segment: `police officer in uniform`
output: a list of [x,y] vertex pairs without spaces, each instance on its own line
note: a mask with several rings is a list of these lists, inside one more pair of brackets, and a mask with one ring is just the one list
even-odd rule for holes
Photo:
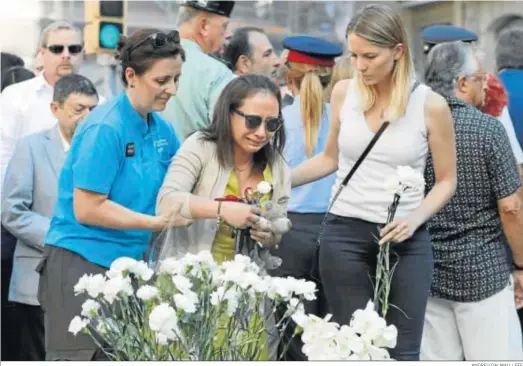
[[179,20],[179,29],[182,47],[185,52],[186,58],[179,81],[177,95],[171,99],[162,116],[172,124],[179,139],[183,140],[194,131],[210,124],[215,103],[222,90],[234,77],[232,72],[223,61],[212,55],[223,47],[228,24],[235,2],[231,1],[203,1],[186,1]]
[[424,53],[428,54],[432,48],[436,45],[440,43],[456,41],[470,42],[474,42],[478,40],[477,34],[464,28],[458,26],[450,25],[443,25],[435,25],[429,26],[424,29],[422,33],[422,39],[424,42]]

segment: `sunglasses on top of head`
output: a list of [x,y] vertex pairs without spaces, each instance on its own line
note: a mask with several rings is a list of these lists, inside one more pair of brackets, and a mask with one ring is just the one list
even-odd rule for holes
[[79,44],[67,45],[69,46],[62,45],[58,45],[54,44],[56,45],[48,45],[46,48],[52,53],[57,55],[62,54],[65,48],[67,47],[70,54],[78,54],[82,51],[83,47],[83,46]]
[[[247,115],[234,108],[233,107],[232,111],[237,114],[244,117],[246,126],[249,129],[256,129],[260,126],[263,121],[263,117],[256,115]],[[279,130],[283,124],[283,119],[279,117],[269,117],[265,120],[265,124],[267,131],[272,133]]]
[[180,42],[179,31],[173,30],[168,33],[160,32],[153,33],[138,42],[134,45],[128,49],[129,56],[131,52],[140,46],[147,42],[151,43],[154,49],[162,48],[169,44],[179,44]]

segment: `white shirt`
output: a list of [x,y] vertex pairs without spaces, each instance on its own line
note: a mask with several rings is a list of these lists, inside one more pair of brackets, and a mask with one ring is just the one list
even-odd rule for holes
[[[405,115],[397,120],[392,120],[387,128],[367,156],[333,205],[331,212],[335,215],[359,219],[378,224],[386,223],[388,206],[392,203],[394,196],[386,187],[387,178],[396,176],[396,170],[398,166],[409,166],[423,176],[429,149],[424,110],[426,95],[430,89],[421,83],[410,96]],[[351,81],[347,91],[345,100],[340,112],[340,128],[338,141],[339,151],[338,169],[335,183],[332,189],[332,195],[337,191],[341,183],[375,134],[369,127],[359,104],[359,96],[355,83]],[[396,219],[404,218],[416,210],[423,200],[424,192],[407,191],[402,196],[396,212]]]
[[16,145],[22,137],[49,129],[56,125],[57,121],[56,117],[52,113],[50,107],[53,96],[53,87],[47,83],[42,74],[33,78],[10,86],[5,89],[0,96],[0,108],[1,124],[0,129],[1,133],[0,156],[1,182],[3,183],[6,168],[13,153]]
[[507,107],[504,107],[502,112],[498,119],[503,125],[507,133],[511,147],[515,156],[516,160],[519,165],[523,164],[523,152],[521,147],[518,142],[513,124]]
[[70,144],[65,138],[62,133],[61,129],[59,128],[58,127],[59,136],[60,136],[64,151],[66,153],[68,152],[70,148]]

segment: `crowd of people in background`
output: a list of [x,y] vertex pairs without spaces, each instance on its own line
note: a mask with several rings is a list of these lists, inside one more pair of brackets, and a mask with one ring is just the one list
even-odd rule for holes
[[[231,22],[235,1],[185,1],[176,30],[141,29],[119,41],[117,53],[123,91],[106,101],[89,79],[78,74],[83,58],[82,31],[64,21],[54,22],[43,30],[33,71],[26,68],[21,58],[2,52],[1,133],[2,360],[106,360],[106,356],[87,335],[68,333],[68,325],[86,298],[74,294],[74,284],[85,273],[104,273],[114,260],[123,256],[155,262],[176,252],[174,245],[193,251],[209,250],[218,263],[234,258],[235,248],[230,228],[249,228],[249,236],[283,261],[280,267],[269,271],[272,276],[291,276],[317,283],[317,299],[304,305],[307,312],[344,324],[371,299],[379,242],[392,242],[396,266],[389,299],[395,306],[387,315],[387,322],[398,327],[398,345],[389,352],[397,360],[523,360],[523,30],[511,29],[501,33],[493,55],[481,55],[474,43],[478,36],[457,26],[437,26],[423,35],[427,53],[423,73],[414,71],[409,40],[400,16],[384,5],[368,5],[347,21],[347,54],[338,45],[318,37],[292,36],[283,41],[284,52],[279,56],[263,29]],[[259,208],[244,203],[216,200],[231,195],[239,197],[263,180],[274,188],[263,198],[282,207],[293,225],[284,235],[261,223]],[[383,184],[402,164],[426,176],[426,191],[405,193],[393,222],[385,226],[390,196]],[[291,325],[281,337],[270,323],[259,360],[274,360],[295,331]],[[299,337],[292,338],[284,360],[306,360]],[[169,240],[154,249],[152,237],[160,231],[169,232]],[[483,69],[483,57],[495,57],[496,69],[492,74]],[[355,164],[375,135],[379,139],[360,165]],[[281,308],[276,321],[287,309]]]

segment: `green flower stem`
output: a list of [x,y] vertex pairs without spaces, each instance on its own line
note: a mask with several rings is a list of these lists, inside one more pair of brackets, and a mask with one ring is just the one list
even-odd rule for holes
[[[377,260],[376,275],[373,300],[376,311],[381,310],[381,315],[384,319],[388,313],[389,303],[389,299],[392,277],[390,263],[390,242],[382,244],[380,247]],[[395,194],[393,201],[388,210],[388,214],[385,226],[392,222],[393,222],[397,208],[399,204],[400,198],[400,194]]]

